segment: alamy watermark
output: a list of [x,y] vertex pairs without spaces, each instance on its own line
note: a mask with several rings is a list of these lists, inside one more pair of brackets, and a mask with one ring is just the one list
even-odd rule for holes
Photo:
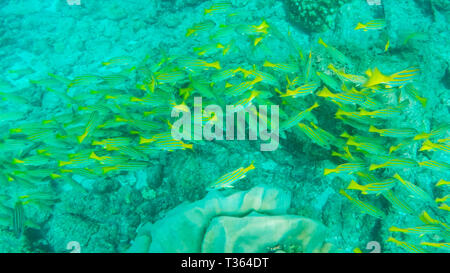
[[[184,105],[179,105],[173,108],[171,114],[172,118],[180,118],[173,123],[171,133],[173,138],[177,140],[224,140],[224,129],[225,127],[225,140],[246,140],[246,133],[248,130],[248,140],[260,140],[267,143],[261,143],[260,148],[261,151],[273,151],[277,149],[279,144],[279,105],[270,105],[270,120],[268,117],[269,107],[266,105],[259,105],[258,109],[253,105],[249,105],[245,107],[241,105],[226,105],[225,113],[219,105],[209,105],[203,110],[201,97],[194,97],[193,122],[192,121],[191,109]],[[226,126],[224,127],[224,116]],[[192,136],[192,126],[194,131]]]

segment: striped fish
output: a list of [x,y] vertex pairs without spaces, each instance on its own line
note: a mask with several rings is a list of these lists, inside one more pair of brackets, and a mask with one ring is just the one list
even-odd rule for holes
[[432,170],[443,171],[450,171],[450,164],[449,164],[445,162],[440,162],[433,160],[426,160],[428,161],[419,162],[418,164],[422,167],[424,167]]
[[156,73],[156,74],[155,78],[158,84],[173,84],[177,82],[181,81],[185,78],[186,74],[182,71],[173,71],[169,72],[164,72]]
[[426,211],[424,211],[419,215],[419,219],[424,223],[428,225],[439,225],[446,229],[446,230],[450,230],[450,228],[447,224],[440,221],[432,218]]
[[324,88],[316,93],[316,95],[322,97],[329,98],[338,102],[344,103],[347,104],[360,104],[364,102],[365,100],[365,96],[360,94],[344,93],[333,93],[326,87],[324,87]]
[[202,56],[208,56],[216,54],[221,48],[223,51],[223,55],[225,55],[227,51],[226,50],[225,46],[220,43],[210,43],[212,44],[207,44],[202,46],[194,47],[193,50],[197,55]]
[[306,83],[300,86],[295,89],[291,90],[287,89],[286,92],[286,93],[280,95],[280,97],[291,97],[296,98],[306,96],[313,93],[320,85],[316,82],[309,82],[311,83]]
[[212,4],[210,8],[204,10],[204,15],[210,15],[218,13],[222,13],[228,11],[232,6],[232,5],[231,1],[225,1],[221,0],[223,1],[217,1]]
[[325,168],[324,171],[324,176],[325,176],[331,173],[347,173],[349,174],[363,170],[367,168],[367,164],[363,162],[354,162],[350,163],[346,163],[339,165],[334,169],[329,169]]
[[228,86],[225,91],[226,94],[230,96],[237,96],[241,95],[245,92],[253,88],[254,85],[262,80],[262,79],[258,77],[251,81],[246,81],[236,85]]
[[118,148],[117,147],[130,145],[131,141],[131,139],[127,137],[118,137],[116,138],[112,138],[104,139],[100,141],[93,141],[91,145],[94,146],[103,146],[101,147],[109,151],[114,150],[118,150]]
[[358,184],[356,181],[352,180],[351,181],[347,188],[348,189],[361,191],[362,194],[377,194],[377,195],[381,193],[391,189],[395,184],[395,180],[391,179],[390,179],[383,182],[374,183],[363,185]]
[[[252,101],[260,94],[260,92],[253,90],[250,95],[249,97],[244,98],[233,104],[233,106],[236,112],[240,109],[244,110],[251,105],[252,105]],[[203,117],[207,119],[207,121],[211,120],[209,116],[205,116]],[[238,107],[241,106],[242,108]]]
[[280,130],[286,130],[294,126],[304,119],[303,118],[314,109],[320,106],[319,105],[316,101],[312,106],[305,110],[300,112],[296,115],[282,123],[280,126]]
[[426,246],[442,249],[448,251],[450,251],[450,243],[446,242],[440,243],[426,242],[422,242],[419,244]]
[[450,186],[450,181],[445,181],[444,179],[440,179],[435,186],[438,187],[446,185],[446,186]]
[[391,226],[389,229],[390,232],[398,232],[412,234],[416,234],[420,236],[420,237],[426,234],[433,234],[438,233],[442,231],[442,227],[438,225],[424,225],[422,226],[413,227],[407,228],[399,228],[395,226]]
[[430,140],[426,139],[419,151],[430,150],[434,150],[432,151],[438,150],[450,153],[450,145],[446,144],[434,143],[433,144]]
[[229,69],[225,70],[222,70],[216,73],[211,76],[211,82],[215,84],[216,84],[225,80],[227,80],[235,76],[236,72],[237,69]]
[[191,28],[187,29],[187,31],[185,36],[188,37],[194,34],[197,35],[198,32],[207,31],[208,31],[215,27],[216,25],[216,23],[214,21],[210,20],[206,20],[201,22],[193,24],[193,25]]
[[413,168],[418,166],[418,164],[415,160],[407,158],[392,158],[381,164],[372,164],[368,167],[370,171],[375,170],[381,168]]
[[384,146],[376,143],[366,142],[356,142],[355,138],[354,137],[350,137],[346,143],[347,145],[356,146],[358,150],[364,151],[372,154],[381,155],[386,154],[386,152]]
[[48,157],[44,157],[39,155],[34,155],[32,156],[31,156],[21,159],[14,158],[12,161],[13,164],[27,166],[41,166],[49,163],[50,161]]
[[[349,74],[345,73],[343,69],[339,70],[336,68],[331,64],[329,64],[328,67],[331,70],[337,75],[342,82],[350,82],[356,84],[358,87],[358,85],[362,85],[367,79],[363,76]],[[334,90],[339,90],[339,88],[338,88]]]
[[367,81],[363,85],[363,87],[371,87],[376,85],[383,84],[389,87],[397,86],[401,86],[405,85],[409,83],[416,77],[420,70],[416,67],[411,67],[396,73],[389,76],[385,75],[378,70],[378,68],[370,69],[365,72],[369,77]]
[[402,248],[407,251],[411,253],[425,253],[427,252],[423,249],[419,247],[409,243],[402,241],[400,241],[392,237],[388,237],[387,242],[391,242]]
[[104,66],[117,65],[128,65],[135,60],[134,59],[134,58],[130,56],[118,56],[120,57],[115,57],[105,62],[102,62],[103,67]]
[[77,139],[79,143],[82,143],[86,137],[92,133],[97,125],[99,124],[100,116],[98,111],[93,111],[95,112],[92,112],[89,118],[89,120],[86,126],[85,130],[83,134],[79,136],[77,136]]
[[330,147],[328,141],[320,134],[319,134],[317,130],[315,130],[312,128],[303,123],[299,123],[297,124],[301,131],[312,140],[312,141],[318,145],[328,149],[330,149]]
[[398,180],[399,180],[406,190],[408,190],[412,195],[412,196],[416,198],[424,201],[431,202],[433,201],[430,195],[427,193],[422,189],[414,184],[408,181],[406,181],[402,178],[401,178],[399,174],[396,173],[393,177],[394,178]]
[[340,90],[341,86],[334,78],[322,72],[317,71],[316,73],[317,75],[324,84],[335,91],[336,91]]
[[381,136],[386,136],[396,138],[406,138],[415,136],[418,133],[417,130],[410,128],[389,129],[379,129],[371,125],[369,129],[369,132],[373,132],[377,133]]
[[335,60],[343,64],[350,64],[351,62],[344,54],[335,48],[331,46],[326,44],[321,38],[319,38],[318,43],[322,45],[326,50],[331,57]]
[[365,23],[358,23],[354,30],[357,30],[362,29],[363,31],[374,30],[378,30],[382,29],[386,27],[386,23],[385,19],[375,19]]
[[118,152],[121,154],[128,156],[132,159],[137,160],[147,160],[147,156],[145,154],[138,150],[133,147],[129,146],[118,146]]
[[421,97],[418,90],[411,84],[406,84],[403,89],[407,95],[417,102],[421,103],[424,109],[425,108],[427,103],[427,99],[423,97]]
[[110,75],[104,76],[102,78],[104,82],[101,82],[108,85],[112,87],[125,83],[128,79],[129,78],[125,75],[119,74],[114,74]]
[[387,84],[390,86],[402,86],[410,82],[416,77],[420,70],[418,67],[409,67],[409,68],[391,75],[390,78],[391,78],[389,82]]
[[122,163],[114,166],[102,167],[102,170],[103,174],[110,173],[108,172],[115,171],[137,171],[145,168],[148,167],[148,162],[138,161],[134,162],[130,161],[131,162]]
[[431,131],[430,133],[424,133],[424,132],[419,134],[414,137],[414,140],[427,139],[432,138],[439,137],[446,133],[446,132],[450,130],[450,124],[443,124],[439,126],[438,126],[432,130]]
[[250,71],[251,75],[252,75],[257,78],[261,78],[261,83],[265,83],[272,86],[279,86],[279,83],[277,79],[272,75],[266,72],[255,70],[257,69],[252,69],[254,70]]
[[394,194],[392,191],[393,190],[389,190],[382,193],[382,194],[391,204],[394,208],[405,213],[409,214],[413,214],[414,212],[414,210],[404,202],[401,200],[396,196]]
[[287,73],[295,73],[299,72],[299,68],[297,64],[293,63],[272,63],[266,60],[263,65],[263,67],[269,67],[275,70],[276,71]]
[[178,64],[183,68],[189,71],[194,72],[200,72],[204,70],[209,70],[210,68],[214,68],[218,70],[222,69],[221,68],[220,63],[221,62],[217,61],[209,63],[207,61],[200,59],[192,58],[188,57],[186,58],[182,58],[178,60]]
[[167,140],[160,140],[153,142],[153,145],[157,148],[164,150],[171,151],[178,150],[193,149],[193,144],[187,144],[182,141],[173,139],[169,139]]
[[345,111],[339,108],[336,113],[335,116],[337,119],[342,119],[344,115],[347,118],[363,124],[372,124],[374,123],[374,119],[371,118],[366,116],[362,116],[358,113],[360,112],[353,112]]
[[329,143],[337,147],[341,147],[344,146],[345,142],[344,142],[340,139],[337,138],[332,134],[321,128],[311,121],[310,124],[312,127],[316,132],[319,135]]
[[231,188],[235,187],[232,185],[234,184],[238,181],[246,177],[246,173],[251,170],[255,169],[255,167],[252,162],[248,167],[244,168],[242,167],[236,170],[226,174],[222,176],[217,180],[211,184],[209,185],[209,189],[216,189]]
[[384,118],[384,119],[388,118],[395,117],[402,113],[403,110],[405,105],[401,104],[401,105],[389,107],[382,109],[372,111],[368,111],[363,109],[361,109],[359,114],[362,116],[369,116],[373,118]]
[[338,192],[352,202],[354,205],[360,209],[362,213],[365,213],[378,218],[382,218],[386,216],[385,215],[384,212],[377,208],[371,205],[361,201],[357,199],[355,199],[348,194],[342,189]]
[[13,212],[13,231],[16,238],[20,238],[22,235],[24,231],[25,214],[24,213],[23,205],[22,201],[17,201],[15,204]]

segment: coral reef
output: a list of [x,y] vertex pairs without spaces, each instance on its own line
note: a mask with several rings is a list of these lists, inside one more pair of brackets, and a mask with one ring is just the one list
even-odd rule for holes
[[335,25],[335,17],[340,7],[348,1],[346,0],[285,0],[286,9],[289,20],[309,32],[320,32],[329,29],[334,29]]

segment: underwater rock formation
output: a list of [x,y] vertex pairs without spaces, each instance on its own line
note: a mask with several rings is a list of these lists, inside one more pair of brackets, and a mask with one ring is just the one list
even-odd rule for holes
[[203,199],[189,204],[185,203],[180,205],[167,213],[166,217],[152,224],[146,224],[141,227],[135,240],[128,252],[163,252],[167,253],[182,252],[190,253],[199,252],[267,252],[267,249],[288,241],[292,244],[297,244],[305,252],[317,252],[324,249],[325,227],[316,221],[294,215],[286,215],[291,202],[291,196],[289,192],[268,185],[260,185],[248,191],[238,192],[225,196],[222,192],[212,191]]
[[347,2],[347,0],[285,0],[287,15],[289,20],[303,29],[310,32],[319,32],[324,31],[327,29],[334,29],[336,13],[341,6]]
[[[309,253],[314,252],[320,252],[329,246],[323,243],[325,232],[324,226],[316,221],[306,218],[293,215],[269,216],[253,212],[245,217],[236,217],[224,216],[216,217],[212,220],[204,237],[202,247],[202,252],[211,253],[257,253],[266,252],[272,248],[281,248],[280,243],[297,246],[297,251],[305,252]],[[278,249],[284,252],[284,249]]]

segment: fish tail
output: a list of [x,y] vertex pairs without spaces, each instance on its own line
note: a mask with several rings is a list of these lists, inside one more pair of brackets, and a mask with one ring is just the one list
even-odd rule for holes
[[154,141],[153,139],[147,139],[141,136],[140,139],[139,144],[141,144],[150,143]]
[[425,108],[427,103],[427,99],[426,98],[417,96],[417,100],[420,102],[423,107],[424,108]]
[[432,135],[428,133],[421,133],[417,135],[412,139],[414,140],[427,139]]
[[253,161],[244,171],[246,172],[250,170],[255,169],[255,167],[253,163]]
[[211,62],[210,66],[216,68],[218,70],[222,69],[221,68],[220,63],[221,62],[217,61],[212,63]]
[[339,193],[344,196],[350,200],[352,200],[352,197],[346,193],[343,189],[340,189]]
[[369,132],[381,133],[381,131],[382,130],[378,129],[372,125],[370,125],[369,130]]
[[328,175],[328,174],[336,172],[336,169],[324,169],[324,176]]
[[87,135],[86,131],[83,135],[77,136],[77,139],[79,143],[82,143],[86,137]]
[[188,37],[195,33],[197,31],[194,29],[187,29],[186,37]]
[[366,27],[365,25],[359,22],[355,28],[354,30],[357,30],[362,29]]
[[393,179],[394,178],[398,180],[402,183],[406,182],[404,181],[403,178],[402,179],[398,173],[396,173],[393,175]]
[[273,67],[276,66],[272,63],[266,60],[265,61],[263,65],[265,67]]
[[104,167],[102,168],[103,174],[105,174],[111,171],[118,169],[117,166],[114,166],[110,167]]
[[318,43],[324,46],[324,47],[328,47],[328,45],[321,39],[323,38],[319,38]]
[[365,186],[360,185],[356,182],[353,180],[352,179],[350,183],[347,188],[347,189],[356,190],[361,190],[361,191],[365,190],[364,187]]
[[59,164],[58,164],[60,167],[71,164],[73,163],[70,161],[59,161]]
[[192,151],[193,147],[193,144],[183,144],[183,147],[186,148],[191,149]]
[[380,168],[384,167],[384,164],[371,164],[369,167],[369,171],[375,170]]
[[390,232],[400,232],[403,230],[399,228],[394,226],[391,226],[389,229]]
[[353,140],[355,139],[352,138],[348,138],[347,142],[345,143],[348,145],[358,146],[358,143]]
[[426,139],[422,146],[419,150],[420,151],[429,150],[434,148],[434,146],[432,142],[430,140]]
[[329,97],[333,95],[327,87],[324,87],[323,89],[316,93],[317,96],[324,97]]

